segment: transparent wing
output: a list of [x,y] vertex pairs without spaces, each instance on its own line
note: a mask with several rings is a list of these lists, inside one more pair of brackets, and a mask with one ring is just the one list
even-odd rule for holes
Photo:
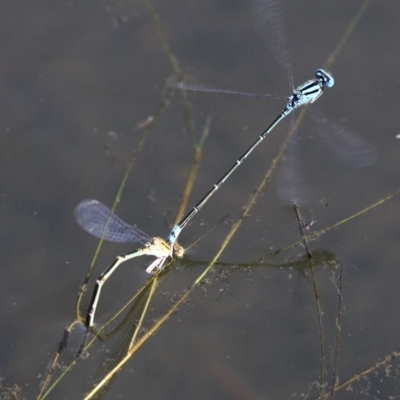
[[269,0],[254,0],[254,13],[256,21],[256,24],[264,40],[268,52],[277,64],[284,69],[289,80],[290,88],[292,91],[293,87],[293,71],[291,63],[289,61],[289,55],[286,35],[286,31],[284,26],[284,22],[282,6],[283,1]]
[[203,92],[221,94],[243,96],[253,98],[265,98],[277,100],[287,100],[287,97],[267,94],[260,94],[245,92],[230,90],[197,83],[179,82],[171,81],[168,82],[168,86],[180,89]]
[[74,211],[74,215],[77,222],[81,227],[83,229],[94,236],[109,241],[123,243],[138,243],[143,245],[149,242],[152,238],[142,231],[126,223],[112,212],[107,206],[96,200],[90,199],[86,199],[79,203]]
[[378,159],[378,150],[361,137],[352,132],[351,132],[341,125],[335,123],[327,119],[320,110],[313,107],[310,113],[311,116],[317,126],[318,132],[322,134],[329,146],[338,158],[342,160],[352,167],[363,167],[374,164]]

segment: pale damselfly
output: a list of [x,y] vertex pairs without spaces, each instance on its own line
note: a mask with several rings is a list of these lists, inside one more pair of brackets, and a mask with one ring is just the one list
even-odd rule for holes
[[88,310],[85,322],[86,327],[89,329],[93,326],[95,313],[99,300],[102,287],[107,280],[118,267],[126,261],[139,256],[147,255],[156,257],[156,260],[152,262],[146,271],[150,273],[155,269],[160,269],[164,264],[167,258],[172,256],[179,257],[183,257],[184,249],[177,243],[170,245],[164,239],[157,237],[152,237],[141,230],[128,224],[121,219],[106,206],[97,200],[88,199],[80,202],[74,211],[74,215],[77,222],[83,229],[94,236],[108,241],[122,243],[138,243],[142,247],[133,252],[118,256],[114,261],[97,279]]

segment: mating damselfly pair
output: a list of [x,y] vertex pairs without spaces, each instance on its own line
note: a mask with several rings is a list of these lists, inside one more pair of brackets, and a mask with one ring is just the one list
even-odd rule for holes
[[[163,269],[168,258],[179,257],[183,255],[184,250],[177,242],[179,235],[189,222],[231,175],[244,161],[250,154],[281,121],[298,107],[314,103],[322,94],[325,88],[331,88],[334,84],[334,79],[331,73],[323,69],[318,69],[315,73],[315,77],[293,90],[281,112],[246,151],[238,158],[232,166],[211,188],[206,194],[171,231],[166,240],[156,237],[151,237],[142,231],[127,224],[119,218],[106,206],[95,200],[85,200],[78,205],[75,210],[75,216],[77,221],[82,228],[97,237],[116,242],[125,243],[137,243],[141,246],[138,250],[119,257],[102,273],[97,281],[86,319],[86,325],[88,329],[92,327],[97,306],[103,284],[122,263],[130,259],[143,255],[149,255],[156,258],[145,271],[149,273],[154,273]],[[355,158],[362,160],[359,166],[371,164],[376,158],[372,147],[359,140],[351,142],[354,148],[345,150],[353,154]],[[247,93],[224,90],[226,91],[180,82],[170,84],[179,89],[187,90],[210,91],[231,94],[245,94]],[[274,26],[279,16],[270,6],[276,3],[269,1],[262,3],[263,13],[270,13],[273,29],[271,36],[275,36],[276,30]],[[286,70],[290,72],[289,63],[281,56],[287,54],[286,50],[281,48],[282,54],[278,54],[277,46],[271,46],[270,50],[276,61],[284,66]],[[293,76],[289,74],[289,81],[292,82]]]

